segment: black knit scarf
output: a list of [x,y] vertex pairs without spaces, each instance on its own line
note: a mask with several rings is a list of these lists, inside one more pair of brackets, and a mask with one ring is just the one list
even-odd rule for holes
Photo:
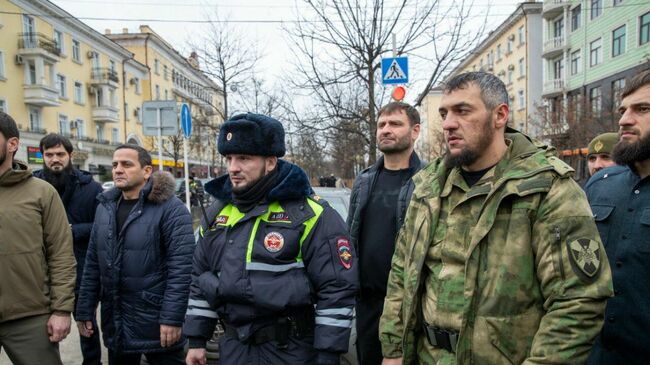
[[233,203],[241,212],[248,212],[255,206],[264,199],[270,190],[275,187],[278,174],[277,168],[261,178],[246,190],[239,192],[233,191]]

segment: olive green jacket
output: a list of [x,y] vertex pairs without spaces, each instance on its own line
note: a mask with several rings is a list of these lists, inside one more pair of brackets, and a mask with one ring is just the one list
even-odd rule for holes
[[[485,194],[480,216],[470,231],[471,238],[465,264],[464,309],[456,356],[441,349],[437,362],[441,364],[578,364],[585,362],[596,335],[601,329],[606,301],[612,294],[611,271],[584,193],[570,177],[573,170],[556,157],[553,150],[531,140],[521,133],[507,133],[506,137],[509,147],[504,157],[496,166],[494,176],[486,183],[476,184],[467,194]],[[432,242],[441,205],[440,195],[449,171],[439,158],[413,177],[416,186],[406,216],[405,224],[398,235],[380,327],[380,337],[384,356],[390,358],[403,357],[405,364],[417,364],[416,342],[422,335],[420,314],[421,296],[424,285],[423,265]],[[571,249],[584,242],[584,250],[597,260],[581,258],[579,252]]]

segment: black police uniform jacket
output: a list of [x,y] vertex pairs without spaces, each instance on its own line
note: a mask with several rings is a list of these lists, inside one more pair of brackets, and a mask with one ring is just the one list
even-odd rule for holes
[[277,183],[268,193],[264,203],[259,204],[246,213],[241,213],[232,203],[232,186],[226,174],[206,184],[206,190],[216,198],[208,214],[209,224],[204,224],[194,256],[190,297],[183,333],[190,337],[191,345],[194,339],[210,339],[218,318],[236,329],[240,340],[245,342],[258,329],[272,322],[275,318],[301,308],[315,308],[314,346],[318,361],[347,351],[356,292],[358,285],[355,252],[349,241],[345,223],[335,210],[326,203],[310,196],[312,191],[305,173],[297,166],[279,159]]
[[129,214],[120,232],[116,232],[116,211],[122,192],[116,188],[106,191],[98,197],[100,203],[91,235],[76,311],[76,321],[89,321],[94,317],[98,302],[101,301],[101,318],[103,339],[106,347],[112,351],[123,353],[134,353],[163,352],[181,348],[185,341],[180,341],[170,347],[162,348],[160,342],[160,324],[181,327],[187,306],[194,239],[192,228],[192,218],[185,206],[174,194],[174,180],[169,172],[154,172],[142,190],[138,201]]

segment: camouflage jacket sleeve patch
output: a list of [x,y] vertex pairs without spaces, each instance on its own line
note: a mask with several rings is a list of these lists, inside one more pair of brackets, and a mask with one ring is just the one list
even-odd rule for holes
[[600,276],[601,260],[602,260],[601,247],[597,241],[587,238],[580,238],[567,242],[567,247],[569,259],[573,270],[576,274],[583,282],[590,283],[594,282]]

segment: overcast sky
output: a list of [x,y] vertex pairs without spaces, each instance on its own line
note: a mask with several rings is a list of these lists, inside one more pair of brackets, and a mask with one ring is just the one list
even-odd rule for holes
[[[147,24],[184,55],[189,54],[188,42],[207,26],[200,21],[205,21],[208,14],[214,14],[216,9],[229,20],[242,21],[233,25],[244,30],[249,39],[258,41],[265,56],[260,63],[258,71],[268,83],[281,82],[284,78],[291,77],[291,69],[287,59],[290,55],[281,23],[264,23],[264,21],[291,21],[296,19],[296,9],[306,11],[306,6],[301,1],[287,0],[241,0],[235,1],[219,0],[50,0],[101,33],[108,29],[115,33],[127,27],[132,32],[137,32],[140,24]],[[475,0],[474,10],[478,16],[489,10],[490,29],[496,27],[515,10],[517,2],[512,0]],[[415,81],[411,86],[407,100],[414,98],[420,91],[429,75],[426,69],[420,68],[414,63],[410,68],[411,79]]]

